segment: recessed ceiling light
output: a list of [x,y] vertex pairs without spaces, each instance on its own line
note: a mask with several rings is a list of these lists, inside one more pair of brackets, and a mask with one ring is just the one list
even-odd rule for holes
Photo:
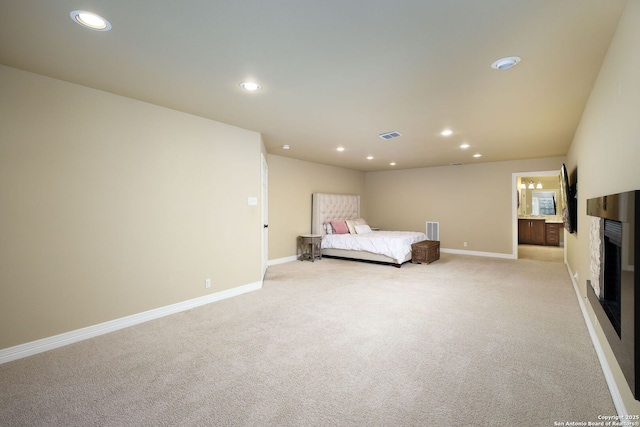
[[366,158],[367,160],[371,160],[375,158],[372,156],[367,156]]
[[282,149],[287,150],[289,150],[291,148],[290,145],[286,144],[284,145],[282,145]]
[[262,87],[260,84],[253,82],[246,81],[248,82],[244,82],[240,83],[240,87],[248,91],[256,91],[261,89]]
[[449,136],[453,134],[453,131],[449,129],[446,129],[444,130],[440,133],[442,136]]
[[79,10],[75,10],[70,13],[71,19],[75,22],[87,28],[98,31],[109,31],[112,27],[110,23],[105,19],[98,15],[90,12]]
[[395,162],[392,162],[388,165],[393,166],[397,165],[396,164]]
[[461,150],[462,149],[466,149],[470,147],[471,146],[467,143],[464,143],[460,145]]
[[343,147],[338,147],[336,150],[341,152],[345,150],[345,148]]
[[502,70],[506,70],[511,68],[517,64],[521,61],[521,58],[516,56],[511,56],[513,57],[506,57],[498,60],[494,62],[491,66],[493,69]]
[[472,156],[476,158],[482,157],[482,154],[477,153]]

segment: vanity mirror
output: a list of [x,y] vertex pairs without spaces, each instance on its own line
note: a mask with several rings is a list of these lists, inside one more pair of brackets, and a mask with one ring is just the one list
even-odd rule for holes
[[555,216],[557,213],[557,204],[558,196],[556,190],[548,190],[544,191],[534,190],[531,193],[531,215],[546,215]]
[[[559,185],[558,176],[540,176],[530,178],[526,177],[522,177],[519,185],[519,199],[518,215],[523,217],[534,216],[555,216],[560,214],[561,210],[559,195],[560,190]],[[529,183],[533,183],[532,188],[530,188]],[[539,183],[541,188],[535,188]]]

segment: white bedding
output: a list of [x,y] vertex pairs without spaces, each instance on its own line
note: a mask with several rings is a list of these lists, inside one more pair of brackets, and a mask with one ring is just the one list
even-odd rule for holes
[[419,241],[426,240],[426,235],[420,232],[398,231],[375,231],[370,233],[360,234],[333,234],[323,236],[321,247],[324,249],[341,249],[359,251],[365,251],[373,253],[385,255],[396,260],[399,265],[403,262],[407,254],[411,252],[411,244]]

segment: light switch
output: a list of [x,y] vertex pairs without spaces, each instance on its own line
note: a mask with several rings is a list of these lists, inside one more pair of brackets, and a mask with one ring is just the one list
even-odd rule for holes
[[258,202],[258,198],[256,197],[248,197],[248,205],[251,206],[257,206]]

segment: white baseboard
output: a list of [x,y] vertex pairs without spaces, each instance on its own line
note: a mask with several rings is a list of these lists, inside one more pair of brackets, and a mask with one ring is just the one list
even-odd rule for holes
[[289,256],[291,257],[287,257],[276,259],[270,260],[267,262],[267,266],[271,266],[285,263],[298,260],[298,256]]
[[568,264],[565,264],[567,269],[577,297],[581,311],[585,320],[586,325],[588,329],[590,337],[597,355],[615,407],[619,417],[624,417],[629,415],[624,404],[621,394],[603,350],[602,345],[591,322],[577,283],[575,279],[575,276]]
[[262,289],[262,282],[256,282],[223,291],[174,304],[143,312],[106,322],[42,339],[0,350],[0,364],[26,357],[57,348],[118,330],[148,321],[184,311],[197,307],[257,290]]
[[[509,259],[517,259],[513,254],[508,254],[488,252],[484,252],[463,250],[441,248],[440,253],[448,253],[466,255],[474,256],[489,257]],[[285,263],[298,260],[298,256],[291,256],[277,259],[269,260],[266,266],[271,266]]]
[[472,251],[464,250],[453,249],[441,248],[440,251],[442,253],[450,253],[455,254],[475,256],[488,257],[508,259],[516,259],[516,256],[512,254],[497,253],[489,252]]

